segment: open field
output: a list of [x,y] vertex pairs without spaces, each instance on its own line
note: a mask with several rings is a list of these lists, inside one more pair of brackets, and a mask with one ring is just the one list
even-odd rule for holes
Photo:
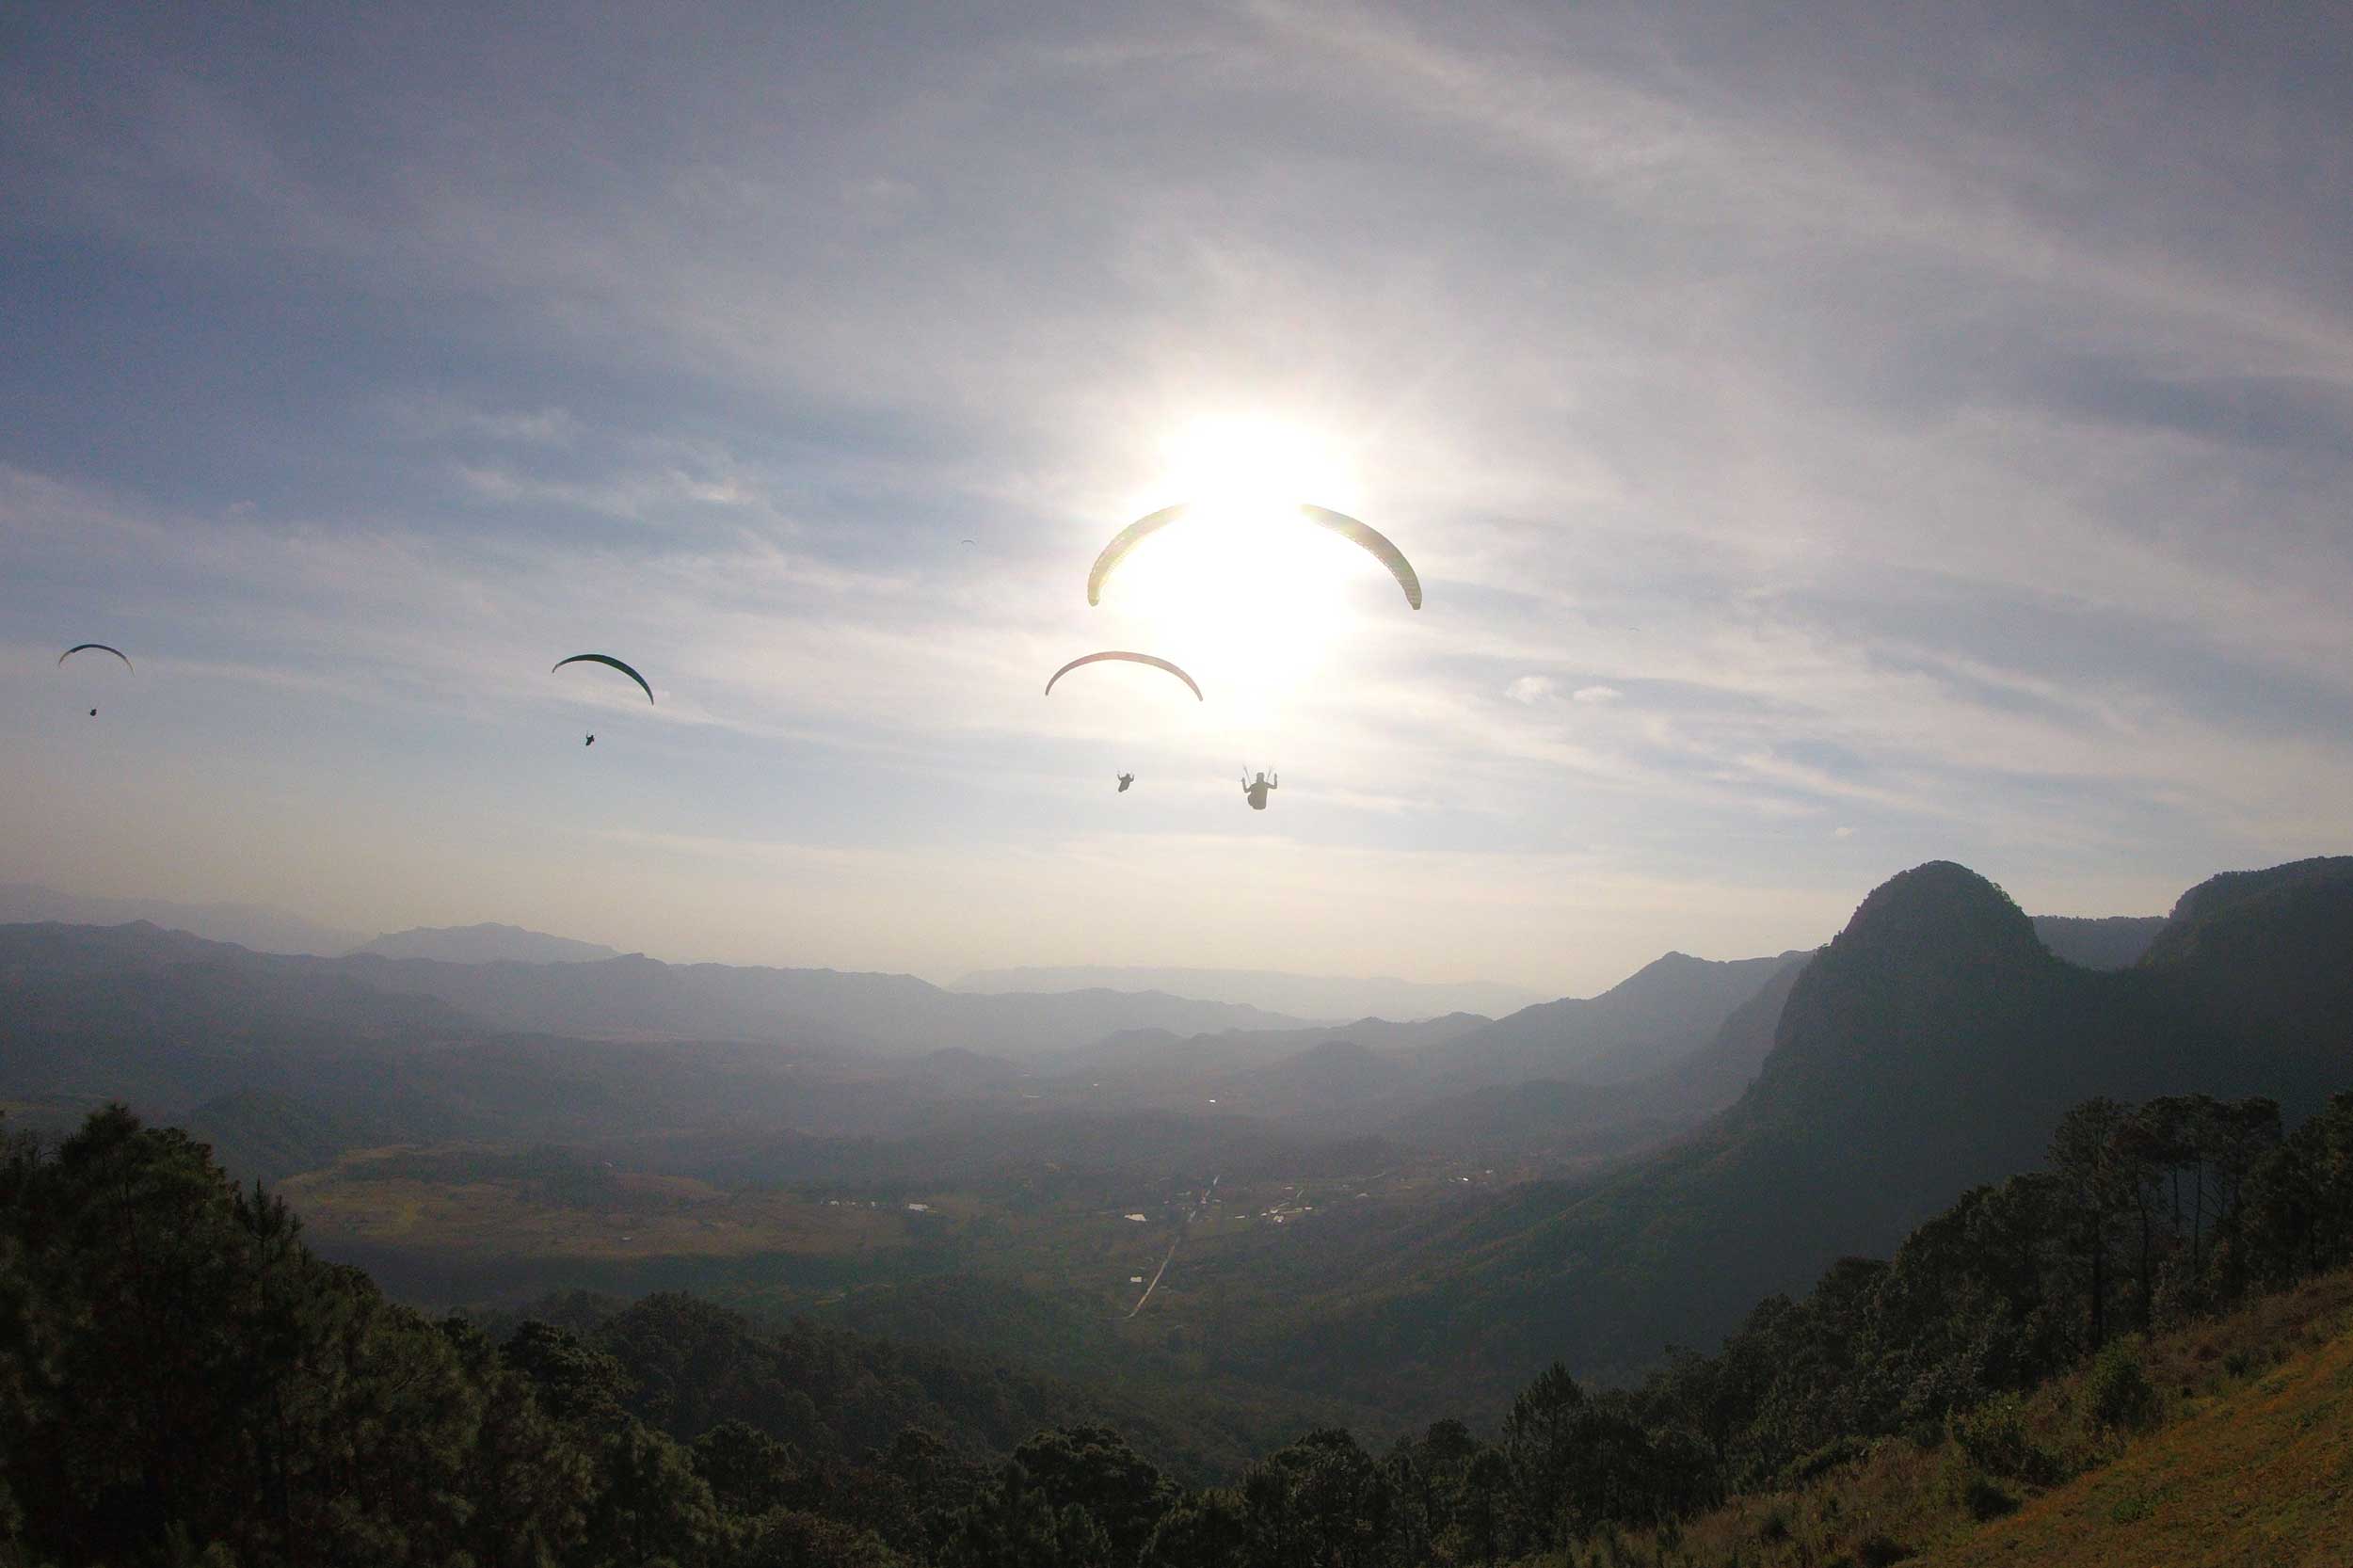
[[570,1191],[539,1176],[502,1175],[476,1179],[439,1179],[425,1174],[399,1174],[387,1167],[413,1162],[421,1152],[442,1160],[472,1151],[393,1148],[355,1151],[328,1169],[289,1178],[278,1188],[317,1238],[330,1246],[339,1240],[457,1255],[494,1254],[507,1257],[632,1261],[666,1256],[735,1257],[779,1252],[836,1257],[905,1246],[913,1215],[874,1206],[813,1203],[782,1190],[726,1192],[690,1177],[600,1170],[585,1191]]

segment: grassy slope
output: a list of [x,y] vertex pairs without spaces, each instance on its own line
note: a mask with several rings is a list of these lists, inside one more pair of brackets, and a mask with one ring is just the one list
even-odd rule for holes
[[2040,1497],[1956,1547],[1925,1560],[1937,1565],[2134,1563],[2138,1568],[2185,1568],[2246,1564],[2353,1564],[2353,1333],[2339,1332],[2319,1349],[2305,1352],[2131,1447],[2116,1461]]
[[1903,1438],[1884,1441],[1870,1455],[1785,1491],[1740,1496],[1658,1540],[1646,1532],[1626,1543],[1625,1560],[1718,1568],[1822,1568],[1874,1560],[1866,1546],[1875,1537],[1924,1568],[2131,1564],[2133,1568],[2199,1568],[2247,1565],[2353,1568],[2353,1272],[2337,1272],[2216,1320],[2156,1336],[2142,1348],[2143,1362],[2162,1401],[2154,1428],[2130,1439],[2089,1428],[2082,1373],[2044,1385],[2025,1405],[2032,1439],[2074,1478],[2046,1490],[1978,1472],[1948,1436],[1928,1447]]

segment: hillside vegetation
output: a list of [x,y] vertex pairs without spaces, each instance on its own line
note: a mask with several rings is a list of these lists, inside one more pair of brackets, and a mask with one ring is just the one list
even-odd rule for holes
[[2105,1357],[1945,1423],[1812,1455],[1785,1475],[1684,1522],[1620,1536],[1594,1555],[1691,1568],[1812,1568],[1904,1561],[1925,1568],[2219,1568],[2236,1564],[2341,1565],[2353,1534],[2353,1272],[2337,1271],[2214,1319],[2116,1344]]
[[2346,1280],[2337,1276],[2331,1313],[2311,1324],[2308,1333],[2324,1342],[2205,1403],[2192,1398],[2181,1422],[2127,1448],[2115,1462],[2076,1479],[1929,1561],[1955,1568],[2026,1562],[2066,1568],[2128,1561],[2141,1568],[2222,1568],[2225,1564],[2334,1565],[2353,1560],[2353,1317],[2345,1307]]
[[[552,1568],[936,1563],[945,1568],[1405,1568],[1425,1563],[1623,1561],[1629,1532],[1649,1531],[1650,1562],[1887,1563],[1964,1544],[1968,1527],[2121,1456],[2124,1467],[2018,1515],[2067,1549],[2104,1503],[2117,1528],[2167,1519],[2189,1540],[2253,1529],[2309,1555],[2339,1522],[2344,1401],[2352,1384],[2342,1281],[2284,1290],[2353,1262],[2353,1093],[2289,1134],[2268,1100],[2086,1101],[2059,1124],[2048,1170],[1977,1190],[1912,1236],[1892,1260],[1843,1259],[1803,1301],[1767,1299],[1714,1356],[1680,1352],[1634,1389],[1588,1388],[1557,1364],[1523,1389],[1493,1439],[1449,1418],[1374,1453],[1344,1429],[1314,1430],[1220,1483],[1188,1490],[1154,1463],[1187,1441],[1160,1409],[971,1360],[801,1322],[776,1331],[686,1295],[655,1295],[616,1315],[561,1303],[493,1338],[474,1321],[429,1319],[386,1300],[363,1273],[312,1256],[282,1202],[228,1184],[200,1144],[109,1109],[52,1152],[20,1141],[0,1160],[0,1562],[513,1563]],[[2241,1496],[2223,1477],[2311,1484],[2280,1504]],[[2128,1443],[2172,1415],[2190,1434],[2169,1449]],[[2213,1320],[2211,1304],[2253,1301],[2258,1313]],[[2330,1341],[2306,1366],[2292,1328]]]

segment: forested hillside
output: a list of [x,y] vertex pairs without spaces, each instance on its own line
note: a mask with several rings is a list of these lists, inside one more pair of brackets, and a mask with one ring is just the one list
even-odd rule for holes
[[[1636,1387],[1598,1390],[1556,1367],[1527,1386],[1492,1436],[1446,1419],[1376,1455],[1343,1430],[1310,1432],[1219,1485],[1180,1487],[1149,1459],[1155,1437],[1072,1420],[1080,1405],[1039,1381],[805,1325],[767,1332],[688,1297],[654,1297],[615,1316],[560,1307],[493,1336],[461,1317],[432,1320],[385,1299],[362,1273],[314,1258],[281,1203],[226,1182],[200,1144],[109,1110],[53,1151],[19,1139],[0,1164],[0,1546],[9,1562],[436,1563],[912,1564],[1168,1568],[1484,1562],[1602,1549],[1629,1530],[1673,1530],[1730,1496],[1802,1482],[1898,1436],[1924,1449],[1948,1442],[2000,1512],[2002,1485],[2048,1485],[2066,1457],[2036,1442],[2012,1413],[2018,1395],[2097,1354],[2087,1396],[2098,1422],[2143,1423],[2155,1398],[2133,1335],[2184,1322],[2353,1261],[2353,1093],[2288,1133],[2268,1100],[2088,1101],[2052,1137],[2048,1169],[1973,1191],[1883,1261],[1843,1260],[1803,1300],[1767,1299],[1715,1355],[1680,1352]],[[1876,1533],[1857,1549],[1891,1563],[1911,1548]],[[2324,1507],[2297,1517],[2317,1532],[2343,1512]]]

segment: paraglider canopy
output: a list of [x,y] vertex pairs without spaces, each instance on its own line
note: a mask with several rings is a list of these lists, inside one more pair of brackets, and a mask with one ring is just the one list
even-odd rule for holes
[[[1417,611],[1422,606],[1422,592],[1417,574],[1408,560],[1387,537],[1360,520],[1328,508],[1305,503],[1284,509],[1343,536],[1373,555],[1388,569],[1402,590],[1410,606]],[[1193,504],[1183,502],[1145,515],[1121,531],[1102,549],[1089,572],[1088,603],[1098,605],[1104,583],[1139,543],[1193,511]]]
[[645,692],[649,704],[653,704],[654,696],[649,684],[640,673],[627,664],[612,656],[600,653],[582,653],[560,660],[552,668],[551,673],[575,663],[585,662],[600,664],[618,671],[632,680]]
[[76,653],[88,650],[94,650],[111,654],[122,662],[127,668],[135,668],[127,656],[119,649],[107,645],[93,643],[83,643],[69,648],[60,654],[57,662],[61,666],[66,659]]
[[1045,689],[1046,695],[1050,695],[1055,683],[1064,675],[1080,666],[1105,661],[1131,662],[1157,667],[1176,677],[1193,691],[1197,700],[1206,700],[1199,686],[1189,674],[1169,661],[1144,653],[1122,650],[1105,650],[1080,657],[1061,667],[1049,679]]

